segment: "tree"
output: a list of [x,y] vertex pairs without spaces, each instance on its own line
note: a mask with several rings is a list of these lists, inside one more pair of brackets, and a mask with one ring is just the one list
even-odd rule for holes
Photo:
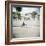
[[16,7],[16,10],[20,12],[22,8],[20,7]]
[[33,19],[34,17],[35,19],[35,15],[38,13],[35,11],[34,10],[31,14]]
[[20,13],[22,9],[21,7],[14,7],[16,8],[16,12],[11,13],[13,14],[15,19],[16,19],[16,17],[19,19],[21,19],[21,14]]

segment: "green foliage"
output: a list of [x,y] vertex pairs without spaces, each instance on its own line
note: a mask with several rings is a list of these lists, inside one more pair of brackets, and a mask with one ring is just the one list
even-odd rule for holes
[[15,12],[12,12],[12,14],[15,14]]
[[35,15],[38,13],[34,11],[30,14]]
[[20,19],[21,19],[21,13],[20,15],[21,7],[16,7],[16,12],[12,12],[12,14],[15,20],[17,18]]
[[16,7],[16,10],[20,12],[22,8],[20,7]]
[[20,13],[16,14],[18,15],[18,19],[21,19],[21,14]]
[[12,12],[12,15],[15,15],[15,12]]
[[38,13],[34,11],[30,14],[32,14],[32,18],[36,19],[35,18],[35,15]]

